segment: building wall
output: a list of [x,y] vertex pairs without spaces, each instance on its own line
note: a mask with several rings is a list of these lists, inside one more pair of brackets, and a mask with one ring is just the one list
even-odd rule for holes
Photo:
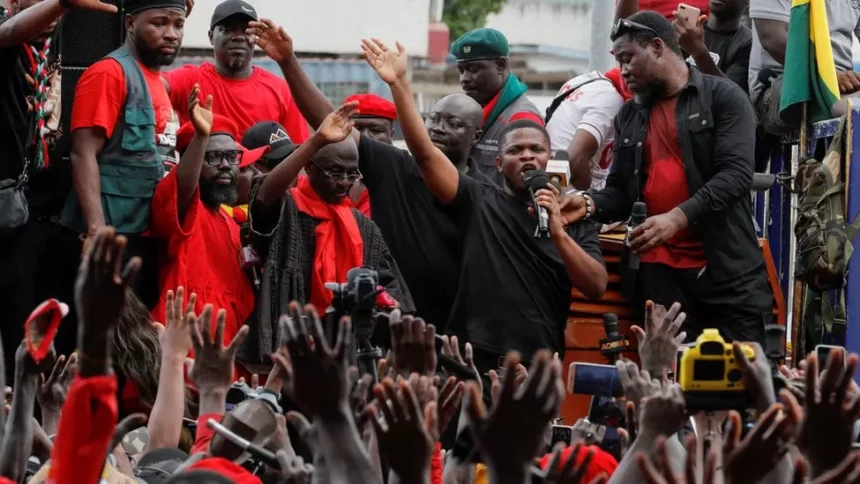
[[[487,26],[498,29],[506,35],[510,44],[551,46],[588,55],[590,40],[591,0],[510,0],[500,13],[488,16]],[[610,0],[594,0],[598,1],[612,1]]]
[[[328,53],[344,55],[356,55],[361,53],[360,40],[366,37],[376,37],[392,45],[399,40],[411,55],[425,58],[428,47],[428,31],[430,11],[430,0],[317,0],[306,2],[278,0],[247,0],[263,18],[269,18],[282,25],[293,38],[297,51],[304,53]],[[183,46],[191,48],[210,48],[208,34],[211,16],[220,0],[196,0],[194,10],[187,21]]]

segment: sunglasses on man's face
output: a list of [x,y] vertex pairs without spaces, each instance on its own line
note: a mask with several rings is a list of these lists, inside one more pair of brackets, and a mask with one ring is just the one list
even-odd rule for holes
[[610,38],[613,42],[623,35],[638,32],[646,32],[651,34],[655,37],[659,37],[658,33],[653,29],[647,26],[624,19],[618,19],[614,25],[611,32]]

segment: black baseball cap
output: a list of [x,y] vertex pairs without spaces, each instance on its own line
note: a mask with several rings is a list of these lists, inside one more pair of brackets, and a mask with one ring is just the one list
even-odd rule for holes
[[211,20],[210,26],[210,30],[213,30],[215,26],[229,17],[236,15],[240,15],[246,17],[251,20],[258,21],[258,16],[256,10],[248,2],[241,0],[226,0],[216,7]]
[[270,121],[264,121],[251,126],[245,133],[242,140],[242,145],[249,149],[256,149],[266,146],[270,146],[270,151],[263,156],[266,166],[271,170],[291,154],[297,147],[290,138],[283,126],[276,122]]

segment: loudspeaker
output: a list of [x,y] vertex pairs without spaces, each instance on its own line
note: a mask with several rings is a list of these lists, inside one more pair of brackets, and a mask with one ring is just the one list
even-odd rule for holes
[[66,160],[71,147],[70,124],[75,88],[83,73],[86,69],[122,45],[125,39],[123,0],[102,0],[118,7],[118,12],[113,14],[76,8],[72,9],[63,16],[59,26],[62,80],[61,117],[62,134],[53,151]]

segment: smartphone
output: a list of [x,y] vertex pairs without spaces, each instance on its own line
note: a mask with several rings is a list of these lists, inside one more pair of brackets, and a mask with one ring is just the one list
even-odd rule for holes
[[815,350],[818,361],[818,374],[822,373],[826,366],[829,359],[829,355],[831,350],[835,348],[843,349],[843,361],[846,357],[846,352],[844,351],[844,347],[840,346],[830,345],[816,345]]
[[609,427],[625,427],[625,414],[612,397],[605,397],[593,396],[589,408],[588,418],[589,422],[598,425]]
[[676,18],[687,27],[694,27],[698,24],[698,19],[701,13],[701,9],[680,3],[676,14]]
[[566,446],[570,446],[572,443],[572,426],[556,425],[552,425],[552,438],[550,448],[554,448],[557,443],[561,442]]
[[619,397],[623,395],[623,391],[616,367],[612,365],[607,365],[587,363],[576,363],[571,363],[568,378],[568,392],[576,394],[582,394],[609,397]]

